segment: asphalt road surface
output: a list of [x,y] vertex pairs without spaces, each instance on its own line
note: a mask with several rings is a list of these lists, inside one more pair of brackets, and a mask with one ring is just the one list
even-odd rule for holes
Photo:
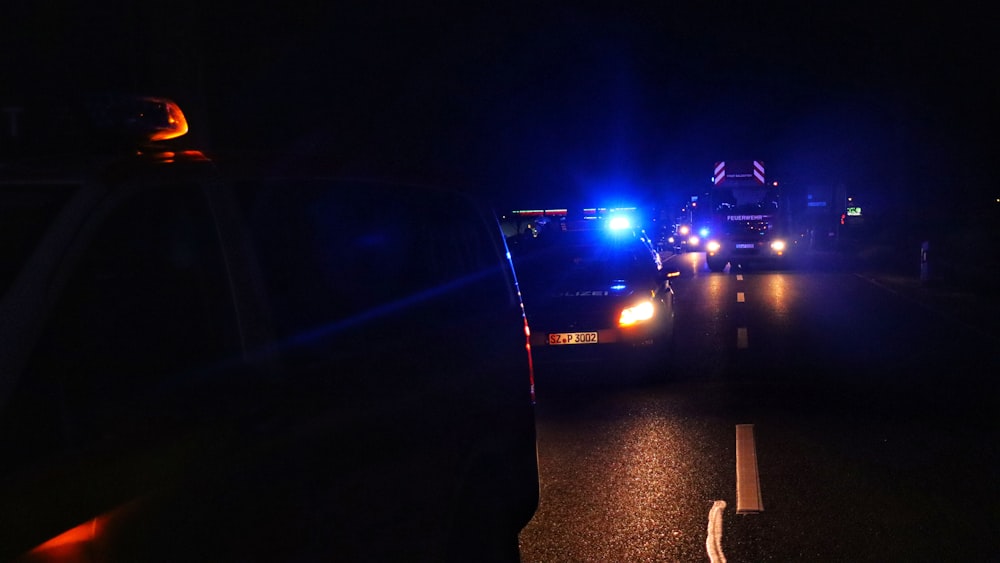
[[[864,271],[848,257],[835,254],[812,254],[795,269],[706,271],[703,253],[688,253],[671,258],[683,273],[675,283],[678,332],[672,361],[650,383],[636,383],[613,368],[574,380],[571,374],[551,375],[540,366],[537,373],[541,506],[520,537],[523,562],[599,561],[984,561],[999,553],[996,424],[997,396],[993,380],[1000,371],[1000,330],[992,313],[995,301],[924,288],[914,280]],[[756,455],[757,479],[740,483],[744,491],[759,485],[760,510],[737,514],[737,425],[752,425],[751,453]]]

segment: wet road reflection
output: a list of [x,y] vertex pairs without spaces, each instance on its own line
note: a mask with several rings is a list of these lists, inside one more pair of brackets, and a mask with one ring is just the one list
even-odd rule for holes
[[586,561],[693,561],[705,558],[705,518],[722,485],[712,480],[718,472],[714,465],[730,463],[731,452],[717,448],[718,438],[705,436],[704,430],[671,407],[672,396],[636,390],[586,398],[565,405],[571,410],[586,409],[586,420],[541,412],[539,423],[540,468],[542,485],[541,505],[534,519],[521,533],[523,562]]

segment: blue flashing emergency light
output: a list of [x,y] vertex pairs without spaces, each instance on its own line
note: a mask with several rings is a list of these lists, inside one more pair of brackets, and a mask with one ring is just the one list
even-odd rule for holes
[[627,229],[631,227],[631,221],[626,217],[612,217],[609,222],[609,228],[612,230],[618,230]]

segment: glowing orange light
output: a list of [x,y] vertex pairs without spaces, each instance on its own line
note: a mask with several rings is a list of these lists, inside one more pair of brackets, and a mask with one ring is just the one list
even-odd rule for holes
[[37,554],[42,552],[69,545],[93,541],[97,535],[99,527],[99,519],[95,518],[56,536],[36,547],[30,553]]
[[169,100],[162,99],[157,101],[163,104],[167,119],[167,125],[150,133],[149,141],[158,141],[171,139],[179,137],[187,133],[190,128],[183,113],[175,103]]

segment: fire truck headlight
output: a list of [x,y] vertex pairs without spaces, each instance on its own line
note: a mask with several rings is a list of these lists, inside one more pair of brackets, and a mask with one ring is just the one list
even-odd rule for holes
[[786,247],[784,240],[775,240],[770,245],[771,249],[775,251],[780,253],[784,251]]
[[721,248],[721,244],[717,241],[711,240],[706,245],[706,252],[713,253],[718,252]]

